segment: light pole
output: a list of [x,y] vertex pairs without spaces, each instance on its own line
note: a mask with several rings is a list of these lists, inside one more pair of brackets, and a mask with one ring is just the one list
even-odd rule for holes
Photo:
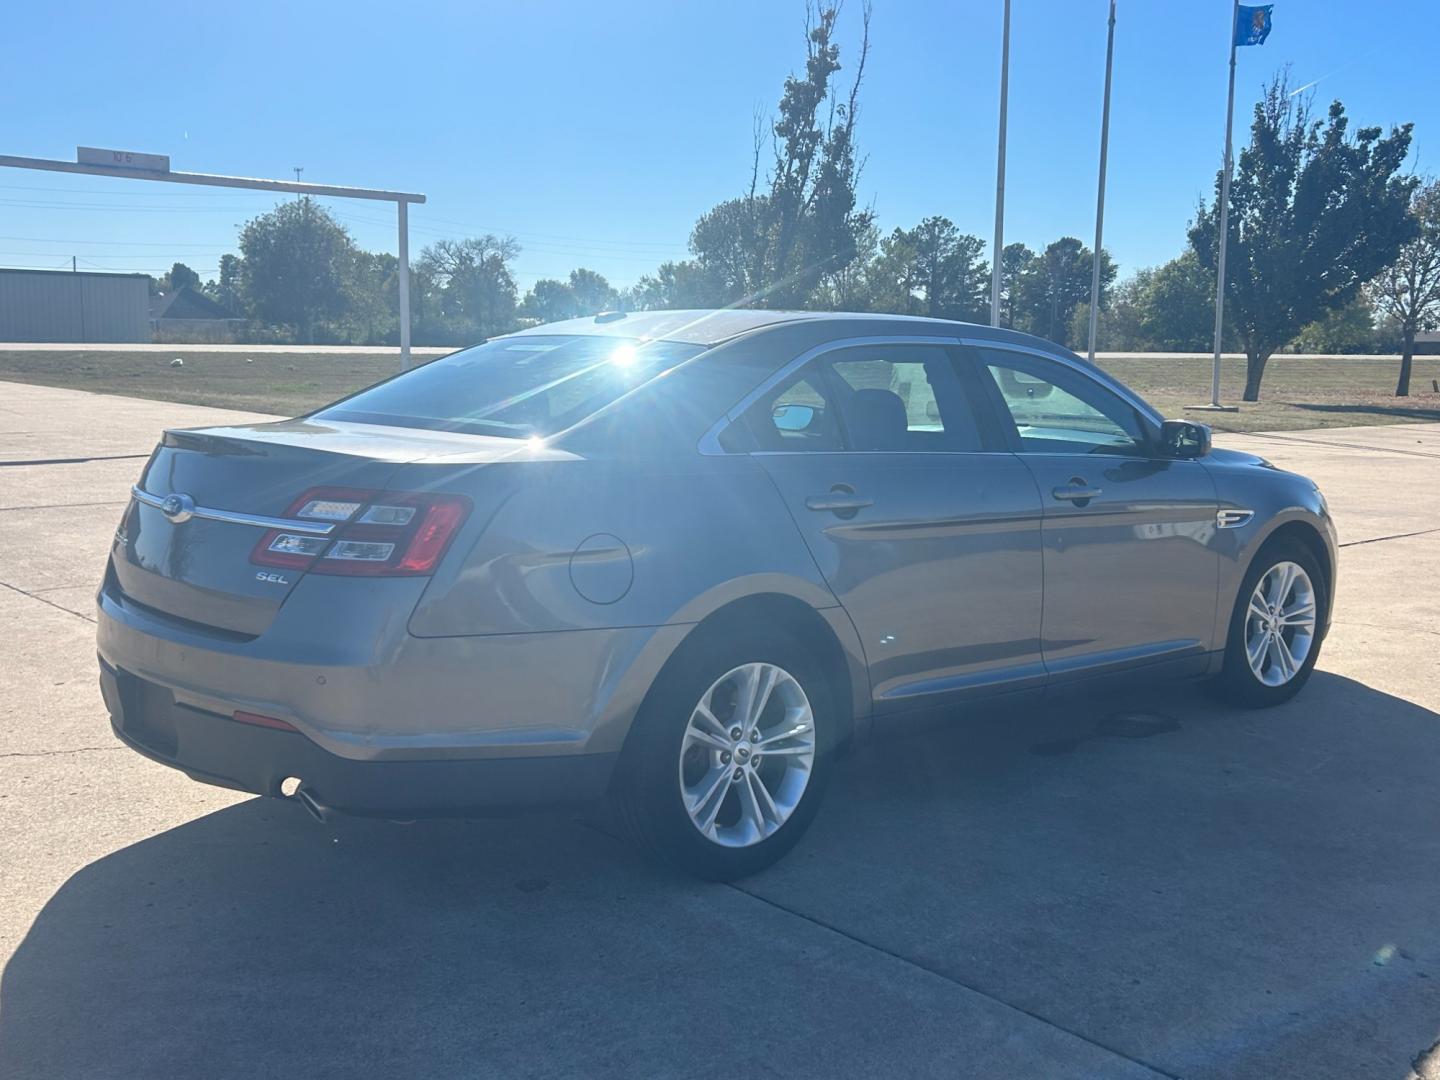
[[1114,37],[1116,14],[1116,0],[1110,0],[1108,26],[1106,66],[1104,84],[1095,238],[1093,260],[1088,333],[1088,358],[1092,364],[1095,360],[1101,278],[1103,225],[1106,179]]
[[1000,323],[1000,307],[1003,240],[1004,198],[1006,153],[1008,82],[1011,0],[1004,0],[1002,46],[997,165],[997,183],[994,240],[992,255],[991,325],[998,327]]

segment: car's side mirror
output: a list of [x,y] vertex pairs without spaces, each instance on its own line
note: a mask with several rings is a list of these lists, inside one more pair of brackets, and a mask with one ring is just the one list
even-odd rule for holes
[[1178,459],[1192,459],[1202,457],[1209,453],[1212,447],[1212,429],[1207,425],[1185,420],[1165,420],[1161,427],[1161,444],[1166,455]]
[[777,404],[772,411],[772,420],[778,430],[788,432],[803,432],[810,427],[816,417],[816,409],[810,406],[799,404]]

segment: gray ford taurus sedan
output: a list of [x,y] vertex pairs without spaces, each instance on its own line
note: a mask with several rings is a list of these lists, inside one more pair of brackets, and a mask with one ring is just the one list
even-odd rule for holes
[[1247,455],[1212,448],[1206,427],[1163,418],[1122,384],[1058,346],[1017,333],[943,321],[884,316],[737,311],[613,314],[537,327],[458,352],[293,421],[166,432],[145,468],[116,534],[98,604],[102,691],[118,735],[136,750],[205,782],[299,801],[318,816],[332,810],[400,817],[612,796],[637,840],[670,863],[711,879],[755,872],[790,849],[815,815],[836,752],[884,733],[899,714],[935,709],[961,719],[979,697],[1040,695],[1104,676],[1206,676],[1234,701],[1256,707],[1288,700],[1308,679],[1330,620],[1336,568],[1335,528],[1315,484]]

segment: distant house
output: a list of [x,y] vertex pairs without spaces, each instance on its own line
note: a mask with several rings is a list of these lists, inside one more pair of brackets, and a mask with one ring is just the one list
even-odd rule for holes
[[1440,354],[1440,332],[1432,331],[1427,332],[1423,331],[1417,333],[1415,343],[1415,353],[1420,354]]
[[246,321],[228,310],[216,301],[187,285],[171,292],[157,294],[150,299],[150,318],[154,341],[159,342],[233,342]]

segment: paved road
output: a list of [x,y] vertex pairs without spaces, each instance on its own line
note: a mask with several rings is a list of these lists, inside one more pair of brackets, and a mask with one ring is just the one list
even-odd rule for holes
[[[608,1076],[1403,1077],[1440,1028],[1440,786],[1440,609],[1440,424],[1225,438],[1319,479],[1345,533],[1337,624],[1310,688],[1293,704],[1261,715],[1218,708],[1190,689],[1140,692],[1125,702],[1083,702],[907,734],[843,764],[811,835],[784,864],[736,887],[696,885],[653,869],[609,837],[604,821],[565,815],[403,826],[363,821],[320,828],[293,807],[199,786],[120,747],[110,736],[95,684],[91,599],[123,498],[159,428],[238,418],[218,410],[0,383],[0,953],[0,1077],[107,1077]],[[1162,718],[1138,731],[1106,727],[1103,716],[1122,706]]]

